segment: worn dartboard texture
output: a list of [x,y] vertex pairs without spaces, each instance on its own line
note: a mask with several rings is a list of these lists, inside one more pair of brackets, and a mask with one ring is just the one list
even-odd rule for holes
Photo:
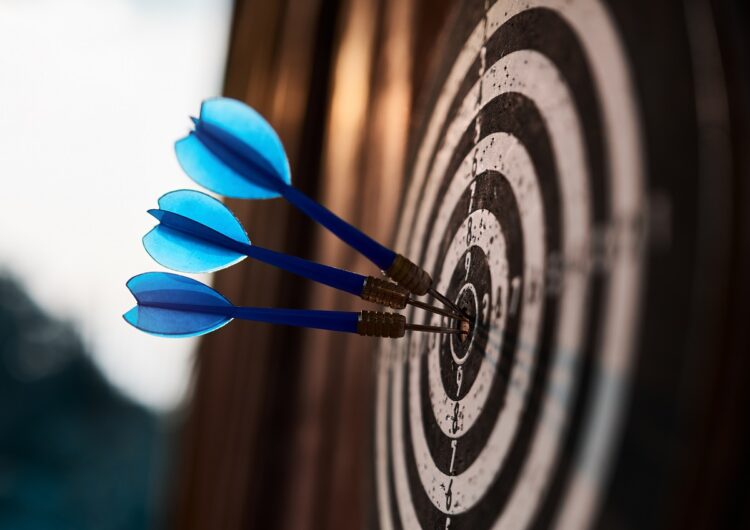
[[[606,7],[596,1],[500,1],[493,3],[470,2],[467,27],[439,80],[413,158],[396,247],[431,273],[436,287],[475,316],[474,332],[467,341],[413,333],[402,341],[383,342],[379,358],[376,410],[376,463],[377,521],[381,528],[464,528],[585,527],[595,511],[621,421],[632,362],[632,340],[641,289],[641,235],[644,195],[638,117],[628,65],[618,30]],[[409,320],[438,324],[440,319],[415,310]]]

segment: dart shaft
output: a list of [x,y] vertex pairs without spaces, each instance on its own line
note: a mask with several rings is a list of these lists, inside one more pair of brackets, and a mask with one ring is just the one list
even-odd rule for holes
[[344,242],[362,254],[382,270],[388,269],[394,261],[396,255],[393,251],[382,245],[336,215],[332,212],[297,189],[282,182],[279,191],[287,200],[298,208],[304,213],[322,225]]
[[354,333],[357,331],[358,313],[354,312],[334,311],[304,310],[265,308],[234,307],[236,318],[262,322],[319,329]]
[[226,306],[164,301],[139,302],[139,306],[143,307],[191,313],[222,315],[231,318],[267,323],[311,328],[354,333],[358,332],[357,327],[360,313],[352,312],[285,309]]
[[433,288],[430,288],[428,293],[438,300],[444,305],[452,309],[456,312],[466,317],[465,312],[461,310],[461,308]]
[[359,274],[288,255],[253,245],[242,244],[242,250],[245,255],[303,277],[355,295],[361,295],[367,278],[363,275]]
[[[285,183],[281,183],[277,189],[288,201],[296,206],[307,215],[318,222],[350,246],[362,254],[408,291],[417,295],[422,295],[435,290],[431,288],[432,280],[430,276],[426,271],[403,256],[394,252],[371,238],[295,188]],[[455,309],[460,313],[456,306],[449,302],[446,305]],[[440,295],[441,302],[446,299]]]
[[[289,272],[352,294],[358,295],[364,300],[397,309],[403,309],[406,305],[410,294],[408,290],[392,282],[371,276],[367,277],[359,274],[288,255],[235,239],[201,222],[176,212],[158,209],[153,209],[148,211],[159,220],[162,237],[166,237],[164,230],[177,232],[188,237],[179,239],[181,245],[196,253],[207,252],[212,247],[228,250],[268,264]],[[458,315],[420,302],[414,302],[413,305],[449,317],[462,318]],[[148,239],[150,235],[143,239],[147,249],[151,248],[150,252],[154,250]],[[210,247],[193,244],[198,242],[207,243]]]
[[253,175],[256,180],[262,181],[264,186],[278,193],[308,216],[322,225],[347,244],[365,256],[383,270],[389,267],[394,259],[395,253],[374,240],[339,217],[297,189],[278,178],[263,157],[252,156],[248,150],[243,148],[242,143],[219,127],[199,121],[194,133],[213,154],[231,169],[249,180],[254,180],[248,176]]
[[425,295],[431,287],[432,280],[429,274],[420,267],[401,255],[394,252],[371,238],[292,186],[283,183],[277,189],[288,201],[296,206],[307,215],[318,222],[350,246],[362,254],[408,291],[417,295]]
[[159,220],[162,226],[215,246],[220,247],[268,264],[297,275],[356,295],[361,295],[367,278],[363,275],[355,273],[292,256],[239,241],[190,218],[173,212],[158,210],[149,211]]
[[[407,289],[389,281],[371,276],[367,277],[359,274],[288,255],[235,239],[205,224],[185,215],[167,210],[153,209],[148,211],[159,220],[162,237],[166,237],[164,230],[174,231],[189,237],[179,239],[181,245],[197,253],[209,250],[204,246],[192,244],[200,242],[206,243],[210,246],[228,250],[271,265],[292,273],[352,294],[358,295],[364,300],[397,309],[404,309],[410,294]],[[457,316],[418,302],[413,305],[448,316]],[[147,237],[143,239],[147,249],[151,248],[150,252],[154,250]],[[215,199],[205,198],[211,202]],[[190,193],[184,191],[176,193]]]

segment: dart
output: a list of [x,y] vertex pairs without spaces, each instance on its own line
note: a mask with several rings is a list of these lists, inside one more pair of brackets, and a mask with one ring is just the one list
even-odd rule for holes
[[403,337],[407,330],[449,334],[461,334],[466,332],[455,328],[409,324],[401,314],[369,311],[356,312],[282,309],[273,308],[237,307],[215,290],[196,280],[171,273],[159,272],[149,272],[132,277],[126,284],[138,303],[122,316],[126,321],[143,332],[164,337],[188,337],[206,334],[222,327],[234,319],[353,333],[366,336],[394,338]]
[[206,99],[202,104],[199,118],[192,118],[195,127],[186,137],[176,142],[175,150],[178,161],[187,175],[199,184],[223,196],[246,199],[264,199],[282,197],[337,236],[341,240],[366,257],[397,283],[415,295],[430,294],[446,306],[461,314],[460,308],[432,287],[432,279],[426,271],[403,256],[377,242],[292,186],[290,168],[283,145],[270,124],[256,111],[242,102],[228,98]]
[[408,304],[448,317],[462,319],[463,317],[451,311],[410,299],[410,294],[406,289],[387,281],[320,264],[253,245],[241,223],[223,203],[201,192],[193,190],[177,190],[166,194],[159,199],[159,209],[148,210],[160,223],[143,237],[143,245],[151,257],[160,264],[175,271],[193,273],[212,272],[232,265],[248,257],[258,260],[292,273],[358,296],[365,300],[397,309],[403,309]]

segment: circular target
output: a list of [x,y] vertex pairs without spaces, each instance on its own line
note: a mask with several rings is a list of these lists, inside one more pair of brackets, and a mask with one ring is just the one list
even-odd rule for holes
[[[575,2],[544,0],[528,2],[502,1],[473,10],[471,25],[440,81],[415,152],[396,245],[431,273],[436,287],[463,308],[472,320],[468,338],[411,335],[406,341],[382,344],[379,362],[376,426],[376,473],[379,525],[384,528],[520,528],[552,525],[578,528],[589,525],[617,434],[632,361],[632,339],[641,288],[643,179],[636,108],[627,64],[618,33],[606,8],[595,1]],[[408,318],[438,325],[439,318],[414,311]]]

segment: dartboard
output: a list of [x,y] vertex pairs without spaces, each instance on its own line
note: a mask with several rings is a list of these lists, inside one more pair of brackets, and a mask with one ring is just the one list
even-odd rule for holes
[[[696,122],[669,140],[662,138],[679,125],[655,125],[661,115],[647,81],[639,81],[636,66],[649,60],[643,47],[627,45],[637,35],[613,7],[594,0],[470,1],[457,12],[413,145],[406,191],[395,246],[430,272],[437,288],[467,312],[472,322],[469,337],[413,335],[401,342],[383,342],[378,359],[374,454],[377,525],[383,528],[583,528],[593,524],[612,479],[632,396],[635,365],[649,352],[646,309],[660,307],[647,301],[648,269],[655,270],[646,228],[651,215],[671,216],[684,200],[686,217],[699,212],[695,167],[679,176],[648,178],[649,172],[692,142]],[[689,47],[678,42],[674,68],[678,79]],[[678,89],[674,111],[684,104],[691,118],[695,102]],[[439,326],[441,317],[412,312],[409,319]],[[665,335],[680,322],[665,315]],[[648,72],[668,87],[668,73]],[[688,225],[684,242],[689,246],[695,230]],[[682,294],[670,298],[670,308],[680,303]],[[661,126],[662,134],[646,135]]]

